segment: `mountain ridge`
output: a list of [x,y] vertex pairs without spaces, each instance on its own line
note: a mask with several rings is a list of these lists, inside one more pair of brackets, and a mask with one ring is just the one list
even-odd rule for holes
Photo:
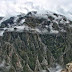
[[36,14],[36,12],[30,12],[26,15],[24,14],[16,16],[16,18],[14,17],[12,17],[6,20],[3,20],[3,22],[1,22],[0,29],[0,71],[3,72],[43,72],[56,72],[61,71],[62,67],[65,67],[65,63],[66,64],[72,61],[72,57],[71,59],[72,53],[72,22],[65,17],[64,16],[50,13],[41,15],[40,14]]
[[[66,26],[71,27],[71,21],[64,16],[56,14],[57,13],[52,13],[48,12],[44,14],[40,14],[35,11],[31,12],[29,12],[29,13],[25,15],[26,14],[17,15],[15,18],[14,16],[9,18],[10,19],[7,19],[1,18],[0,22],[0,26],[1,30],[4,29],[2,33],[5,31],[8,31],[6,30],[10,31],[10,28],[12,28],[11,31],[17,31],[13,29],[16,28],[16,29],[19,28],[20,30],[22,26],[23,27],[25,28],[26,26],[27,30],[29,30],[33,31],[34,30],[42,34],[45,33],[55,33],[53,34],[61,32],[66,32],[66,29],[65,31],[64,27],[68,27]],[[31,26],[29,23],[31,22],[28,23],[26,22],[30,21],[29,18],[34,20],[36,22],[33,24],[31,23]],[[35,19],[39,22],[37,22],[33,19]],[[16,27],[17,25],[17,28]]]

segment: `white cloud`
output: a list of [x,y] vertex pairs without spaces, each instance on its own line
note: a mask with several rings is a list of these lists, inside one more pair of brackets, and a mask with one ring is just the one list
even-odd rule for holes
[[0,16],[2,16],[15,15],[21,13],[21,12],[26,13],[29,11],[36,10],[47,10],[55,12],[62,14],[65,14],[66,11],[66,14],[70,15],[69,14],[71,15],[72,13],[72,9],[71,11],[72,7],[72,0],[0,0]]

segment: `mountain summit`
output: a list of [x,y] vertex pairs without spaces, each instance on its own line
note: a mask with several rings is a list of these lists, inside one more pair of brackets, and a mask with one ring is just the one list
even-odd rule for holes
[[35,33],[44,34],[57,34],[61,32],[66,32],[67,30],[67,28],[71,28],[72,27],[71,22],[72,24],[72,21],[71,21],[64,16],[54,13],[50,12],[47,12],[42,14],[38,13],[35,11],[31,12],[27,13],[29,14],[22,14],[8,18],[8,19],[1,17],[0,20],[0,33],[1,31],[0,36],[2,36],[4,32],[9,32],[7,31],[12,32],[20,32],[27,31]]

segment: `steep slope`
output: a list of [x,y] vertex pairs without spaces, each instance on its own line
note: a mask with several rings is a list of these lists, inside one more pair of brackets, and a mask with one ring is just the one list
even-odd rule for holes
[[[23,14],[19,15],[15,17],[10,17],[9,19],[1,18],[0,31],[0,71],[3,72],[47,72],[45,71],[50,72],[48,71],[52,72],[51,69],[51,67],[54,68],[59,64],[64,67],[66,63],[72,61],[72,57],[71,59],[72,53],[72,27],[72,22],[65,17],[64,16],[53,13],[48,12],[44,14],[39,14],[36,12],[29,12],[27,15]],[[60,69],[56,69],[55,72],[59,70]]]

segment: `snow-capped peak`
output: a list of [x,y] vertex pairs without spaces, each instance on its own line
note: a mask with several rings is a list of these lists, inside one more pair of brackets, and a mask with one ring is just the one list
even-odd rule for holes
[[45,13],[46,12],[42,13],[35,11],[31,11],[33,12],[29,12],[28,14],[21,14],[16,16],[10,17],[6,19],[7,18],[1,18],[0,23],[0,36],[3,36],[3,33],[6,32],[22,32],[27,31],[32,33],[47,34],[57,34],[61,32],[67,32],[67,28],[71,28],[72,26],[71,24],[72,22],[64,16],[62,15],[51,12],[50,11]]

